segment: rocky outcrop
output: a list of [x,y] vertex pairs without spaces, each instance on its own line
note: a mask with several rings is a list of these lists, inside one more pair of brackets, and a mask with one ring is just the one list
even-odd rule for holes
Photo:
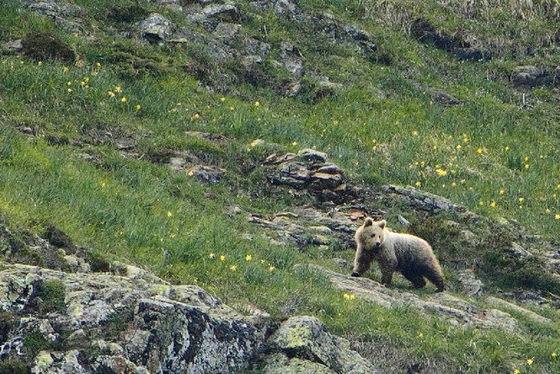
[[347,199],[351,193],[351,188],[341,168],[332,163],[328,162],[327,154],[310,149],[302,149],[297,154],[289,153],[283,155],[273,154],[268,157],[264,162],[265,165],[270,165],[269,180],[272,184],[287,186],[300,190],[307,190],[321,201],[331,201],[342,202]]
[[459,35],[452,35],[444,30],[436,30],[435,26],[430,21],[425,18],[417,18],[412,22],[411,29],[411,35],[423,43],[432,44],[437,48],[453,54],[457,56],[461,60],[476,62],[489,61],[492,57],[492,53],[488,50],[480,48]]
[[269,348],[274,352],[278,352],[267,357],[264,372],[269,373],[286,373],[286,366],[289,373],[339,373],[343,374],[376,373],[371,363],[365,360],[355,352],[351,350],[348,341],[327,334],[324,324],[316,318],[304,316],[302,317],[293,317],[282,323],[278,330],[269,338]]
[[1,359],[29,365],[33,374],[52,373],[208,373],[255,372],[263,368],[268,372],[297,373],[300,367],[311,373],[375,373],[371,364],[351,349],[347,341],[330,335],[319,320],[309,317],[295,317],[279,325],[271,319],[240,314],[197,286],[173,286],[141,269],[121,265],[123,275],[72,273],[19,264],[3,264],[0,273]]
[[[447,320],[452,324],[467,327],[504,329],[513,332],[517,330],[517,320],[511,315],[501,310],[490,308],[482,308],[466,300],[453,296],[447,292],[431,294],[425,299],[404,290],[393,287],[386,287],[377,282],[367,278],[357,278],[335,272],[317,265],[297,265],[298,268],[305,268],[323,275],[331,281],[333,286],[346,293],[351,294],[358,298],[369,301],[387,308],[392,308],[398,306],[407,306],[415,309],[422,313],[430,314]],[[512,304],[496,298],[491,297],[487,300],[494,305],[505,307],[518,313],[522,310],[524,315],[530,315],[532,319],[541,323],[550,323],[548,319],[528,310]]]
[[458,205],[447,199],[437,195],[422,191],[410,186],[405,187],[393,185],[383,186],[384,192],[396,198],[402,199],[415,209],[436,213],[444,211],[453,211],[459,213],[468,215],[477,218],[474,214],[469,212],[462,206]]

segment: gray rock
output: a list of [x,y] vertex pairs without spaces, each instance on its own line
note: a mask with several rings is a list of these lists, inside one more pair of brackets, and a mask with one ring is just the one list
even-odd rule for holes
[[[218,299],[197,286],[174,286],[138,268],[121,264],[118,268],[125,268],[124,275],[71,273],[18,264],[12,264],[0,271],[0,311],[6,313],[18,312],[18,317],[13,327],[3,335],[6,341],[0,342],[3,355],[21,355],[26,334],[40,335],[57,350],[46,349],[29,358],[32,374],[85,374],[105,372],[146,374],[163,372],[176,373],[211,373],[252,372],[258,368],[252,365],[257,362],[270,368],[271,372],[297,372],[296,368],[311,368],[318,373],[369,373],[370,364],[349,347],[348,342],[329,334],[320,321],[306,317],[289,320],[278,329],[278,324],[270,319],[265,311],[258,310],[247,317],[226,306]],[[33,286],[52,280],[62,282],[66,290],[64,310],[43,315],[26,308],[34,297]],[[289,356],[293,350],[304,352],[301,357]],[[297,336],[297,343],[292,337]]]
[[473,269],[465,269],[457,272],[457,276],[459,281],[459,286],[460,290],[469,296],[474,296],[479,295],[483,292],[484,286],[483,282],[478,279],[475,275]]
[[506,309],[522,315],[528,319],[538,323],[544,324],[548,324],[552,322],[549,318],[541,316],[536,313],[532,311],[502,299],[492,296],[488,296],[485,301],[498,307],[502,307]]
[[441,104],[445,106],[454,106],[459,104],[460,103],[458,99],[457,99],[452,95],[440,89],[432,89],[432,97],[434,101]]
[[223,4],[211,3],[203,8],[202,13],[204,17],[204,21],[211,19],[215,19],[229,21],[238,21],[240,16],[239,10],[234,3],[229,3]]
[[202,181],[215,184],[219,182],[222,176],[227,170],[214,166],[196,165],[188,169],[187,174],[193,176]]
[[327,162],[328,158],[327,154],[323,152],[321,152],[311,149],[303,149],[298,152],[297,156],[301,158],[306,161],[319,162],[323,163]]
[[[313,365],[310,369],[312,373],[330,373],[329,367],[335,372],[352,374],[365,373],[377,373],[371,363],[360,356],[350,348],[348,341],[340,338],[331,336],[326,333],[326,329],[323,323],[315,317],[303,316],[299,317],[293,317],[284,322],[269,340],[269,344],[274,347],[278,347],[284,354],[291,358],[304,359],[324,367]],[[288,367],[295,365],[300,367],[302,363],[297,362],[288,362]]]
[[519,86],[532,86],[536,84],[541,73],[539,69],[535,66],[531,65],[525,66],[519,66],[515,68],[512,72],[511,79],[513,84]]
[[488,328],[502,328],[513,332],[518,328],[516,320],[509,314],[500,310],[479,308],[474,304],[451,295],[445,292],[432,294],[425,300],[412,293],[393,287],[386,287],[377,282],[367,278],[357,278],[338,273],[317,265],[296,265],[296,269],[309,269],[317,272],[327,277],[335,287],[358,298],[369,301],[387,308],[403,305],[412,307],[423,313],[433,314],[440,318],[447,319],[453,323],[467,327]]
[[10,41],[5,44],[5,48],[9,51],[16,52],[21,52],[23,48],[22,41],[23,40],[20,39],[16,40]]
[[239,24],[235,24],[227,23],[221,22],[223,23],[219,23],[214,31],[213,36],[218,39],[228,40],[233,38],[238,35],[241,30],[242,26]]
[[157,13],[153,13],[146,19],[138,23],[138,27],[143,38],[147,39],[151,43],[155,43],[169,39],[173,35],[174,25],[167,19],[161,15]]
[[279,155],[275,154],[271,155],[265,160],[264,164],[274,166],[270,171],[268,178],[271,183],[277,185],[289,186],[299,190],[306,190],[317,197],[320,201],[342,201],[346,199],[350,190],[347,185],[347,180],[341,168],[334,164],[327,162],[328,158],[326,153],[317,151],[312,149],[302,149],[296,154],[289,153],[284,155]]
[[513,242],[510,247],[506,249],[506,252],[510,253],[513,257],[518,258],[527,258],[532,256],[533,255],[519,244],[520,243]]
[[404,187],[392,185],[382,186],[383,191],[388,194],[400,196],[416,209],[437,213],[444,211],[454,211],[460,213],[464,213],[474,217],[476,216],[468,211],[463,207],[454,203],[446,198],[423,191],[422,191],[410,186]]

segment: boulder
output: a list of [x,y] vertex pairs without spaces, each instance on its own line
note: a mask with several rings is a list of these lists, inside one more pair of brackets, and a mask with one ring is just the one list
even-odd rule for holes
[[282,324],[276,332],[269,338],[269,346],[281,351],[285,357],[272,356],[265,367],[265,372],[275,372],[279,361],[291,368],[289,372],[296,373],[295,367],[299,367],[307,373],[342,373],[347,374],[370,373],[377,373],[372,364],[350,349],[349,341],[326,334],[326,329],[323,323],[315,317],[300,316],[290,318]]
[[334,164],[327,161],[328,157],[326,153],[321,152],[311,149],[302,149],[297,154],[289,153],[283,155],[273,154],[268,157],[263,164],[271,166],[268,179],[273,185],[288,186],[300,190],[305,190],[316,197],[319,201],[334,201],[341,202],[351,197],[351,190],[347,183],[348,181],[341,168]]
[[142,21],[138,23],[138,27],[143,38],[147,40],[151,43],[155,43],[169,39],[173,34],[174,27],[172,23],[168,19],[157,13],[152,13],[149,17]]

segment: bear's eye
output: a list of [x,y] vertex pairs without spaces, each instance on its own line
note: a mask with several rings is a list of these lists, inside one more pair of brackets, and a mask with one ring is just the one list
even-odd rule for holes
[[374,238],[376,237],[376,234],[371,234],[371,237]]

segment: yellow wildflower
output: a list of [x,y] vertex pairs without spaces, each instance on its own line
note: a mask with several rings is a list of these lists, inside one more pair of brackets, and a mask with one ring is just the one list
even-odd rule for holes
[[215,256],[215,254],[214,253],[210,253],[209,256],[209,258],[214,258]]
[[168,211],[167,214],[168,217],[171,217],[172,216],[172,212],[170,211]]
[[415,184],[416,187],[420,187],[421,186],[421,182],[419,181],[418,180]]
[[43,63],[44,62],[40,61],[38,62],[38,66],[41,66]]
[[417,136],[418,135],[418,131],[414,130],[412,133],[413,136]]
[[248,261],[252,260],[252,256],[249,254],[247,254],[245,258],[246,261]]
[[292,146],[296,146],[297,144],[297,143],[295,140],[292,144]]
[[482,154],[482,148],[478,148],[477,151],[477,153]]
[[115,86],[115,87],[114,91],[118,93],[121,93],[122,91],[121,87],[119,86]]
[[259,100],[258,102],[257,100],[254,104],[255,106],[259,106],[260,104]]
[[126,97],[123,96],[121,99],[121,103],[122,101],[123,103],[127,101]]
[[271,265],[269,268],[270,271],[272,271],[276,268],[275,267]]
[[237,268],[237,266],[235,265],[231,265],[230,268],[231,270],[235,271]]
[[221,261],[224,261],[225,259],[225,255],[221,255],[220,258]]
[[504,194],[504,190],[502,189],[500,189],[499,194],[502,195]]
[[108,95],[112,98],[116,96],[114,92],[110,91],[108,91]]
[[555,214],[555,219],[558,220],[560,219],[560,214]]
[[139,104],[136,105],[136,110],[140,110],[141,109],[141,105]]
[[97,62],[96,65],[97,67],[101,67],[101,63],[99,62]]
[[496,205],[496,204],[493,200],[490,204],[491,207],[495,207]]
[[528,360],[526,361],[528,365],[531,365],[533,363],[533,359],[529,358],[530,359],[526,359]]
[[457,150],[460,150],[462,148],[460,144],[459,143],[456,147]]
[[436,168],[436,172],[439,176],[443,176],[447,175],[447,171],[443,170],[438,168],[437,170]]
[[557,355],[557,353],[556,352],[552,352],[551,355],[554,359]]

